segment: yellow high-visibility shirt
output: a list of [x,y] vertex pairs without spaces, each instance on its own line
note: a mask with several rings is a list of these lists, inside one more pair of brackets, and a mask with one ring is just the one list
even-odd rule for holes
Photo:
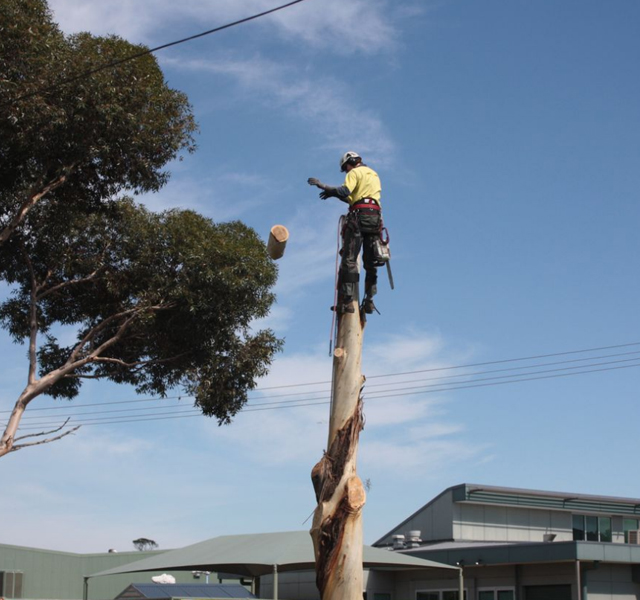
[[374,198],[380,205],[381,189],[381,185],[379,177],[377,173],[369,167],[363,165],[354,168],[346,174],[344,185],[351,192],[347,199],[350,206],[364,198]]

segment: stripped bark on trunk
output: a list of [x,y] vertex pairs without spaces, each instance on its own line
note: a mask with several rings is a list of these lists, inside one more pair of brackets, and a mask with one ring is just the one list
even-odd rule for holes
[[361,371],[361,356],[364,323],[360,319],[357,303],[353,301],[355,312],[340,315],[333,365],[331,410],[327,450],[320,461],[312,470],[312,479],[318,503],[315,513],[311,533],[313,539],[316,564],[316,581],[322,600],[361,600],[363,591],[362,540],[362,511],[366,497],[363,485],[357,474],[356,465],[359,434],[364,425],[361,392],[364,381]]

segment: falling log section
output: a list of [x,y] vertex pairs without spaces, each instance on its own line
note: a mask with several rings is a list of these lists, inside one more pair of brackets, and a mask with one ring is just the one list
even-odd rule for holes
[[333,361],[332,396],[327,449],[319,463],[312,469],[312,479],[318,503],[314,516],[311,532],[314,546],[316,565],[316,581],[322,600],[361,600],[363,591],[363,560],[362,511],[366,497],[363,485],[356,471],[356,464],[359,434],[363,427],[363,420],[361,392],[364,382],[361,370],[361,359],[364,324],[360,317],[357,302],[353,301],[354,312],[340,315]]

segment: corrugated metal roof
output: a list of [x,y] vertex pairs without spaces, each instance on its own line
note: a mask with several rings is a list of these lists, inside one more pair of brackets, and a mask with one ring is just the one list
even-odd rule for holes
[[137,583],[129,586],[128,590],[133,588],[145,598],[152,599],[167,599],[179,597],[192,598],[209,598],[213,599],[232,598],[256,598],[240,584],[203,584],[199,583],[187,584]]
[[633,515],[640,516],[640,499],[614,497],[562,492],[557,492],[468,484],[464,484],[464,495],[460,494],[454,495],[454,501],[493,504],[570,511],[587,511],[608,514]]
[[[116,568],[93,574],[92,577],[121,573],[166,570],[199,570],[222,571],[247,576],[258,576],[272,573],[274,564],[281,571],[315,569],[315,560],[311,536],[305,531],[261,534],[223,536],[204,541],[187,547]],[[442,569],[450,569],[454,567],[391,552],[368,546],[363,546],[363,562],[365,568],[392,570],[423,569],[431,568]]]

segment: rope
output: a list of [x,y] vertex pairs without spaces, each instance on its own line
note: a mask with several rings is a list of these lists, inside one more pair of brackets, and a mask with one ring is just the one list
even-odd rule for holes
[[[334,295],[334,302],[333,306],[337,308],[338,300],[338,291],[339,269],[340,248],[341,242],[341,237],[345,216],[341,215],[338,222],[337,241],[337,247],[335,263]],[[330,339],[329,356],[332,355],[333,344],[337,334],[337,318],[336,320],[337,311],[334,307],[333,313],[330,334]]]

